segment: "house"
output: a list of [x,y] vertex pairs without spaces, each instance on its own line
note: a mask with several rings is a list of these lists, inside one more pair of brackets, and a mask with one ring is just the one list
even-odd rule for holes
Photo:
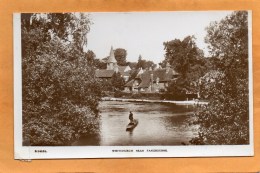
[[177,72],[172,69],[169,63],[167,63],[166,68],[160,68],[155,70],[149,69],[150,70],[145,70],[139,69],[137,76],[133,79],[127,83],[125,85],[125,91],[128,92],[155,92],[166,91],[169,83],[170,82],[176,79],[179,75]]
[[95,72],[96,77],[97,77],[104,80],[111,80],[112,77],[115,72],[117,73],[118,72],[121,74],[125,81],[127,81],[129,78],[129,73],[131,69],[129,66],[119,66],[115,58],[113,47],[111,47],[110,54],[110,55],[107,61],[106,60],[107,66],[107,68],[105,69],[97,69]]

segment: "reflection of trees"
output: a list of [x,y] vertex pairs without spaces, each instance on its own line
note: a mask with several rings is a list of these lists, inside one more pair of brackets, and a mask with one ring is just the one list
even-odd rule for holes
[[74,146],[96,146],[100,145],[101,139],[100,133],[96,133],[94,134],[87,134],[83,136],[80,137],[77,141],[72,144]]
[[171,116],[170,116],[163,117],[161,118],[167,130],[173,129],[184,130],[186,131],[188,127],[188,122],[189,124],[188,119],[189,121],[190,116],[192,116],[192,112],[188,113],[187,111],[187,113],[179,114],[175,114]]

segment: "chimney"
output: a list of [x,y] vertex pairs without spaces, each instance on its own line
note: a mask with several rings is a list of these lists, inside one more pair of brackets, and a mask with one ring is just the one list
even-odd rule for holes
[[169,63],[170,62],[167,62],[166,67],[166,72],[167,74],[170,70],[171,66]]

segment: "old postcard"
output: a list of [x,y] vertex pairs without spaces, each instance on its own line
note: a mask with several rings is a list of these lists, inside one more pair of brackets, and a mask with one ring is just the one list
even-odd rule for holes
[[19,13],[13,15],[14,29],[14,115],[15,159],[81,158],[171,157],[249,156],[253,156],[253,125],[252,48],[252,20],[251,11],[187,11],[183,12],[159,12],[85,13],[81,12],[67,13]]

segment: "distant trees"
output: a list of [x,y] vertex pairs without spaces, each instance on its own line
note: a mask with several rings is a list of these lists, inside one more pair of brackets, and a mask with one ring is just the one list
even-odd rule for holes
[[84,53],[83,48],[87,41],[86,34],[89,32],[90,22],[87,15],[81,13],[77,15],[70,13],[49,13],[47,14],[21,14],[22,50],[22,77],[23,119],[23,139],[24,145],[69,145],[78,138],[83,135],[96,133],[99,129],[99,121],[97,117],[97,109],[98,103],[101,97],[100,83],[96,80],[94,68],[91,65],[94,56],[93,52]]
[[189,141],[193,144],[249,144],[249,107],[248,74],[248,22],[247,17],[248,15],[246,11],[237,11],[218,22],[211,23],[207,29],[206,43],[209,43],[209,47],[215,63],[215,70],[208,72],[201,80],[200,89],[201,87],[201,97],[209,99],[209,105],[199,109],[195,115],[195,124],[200,125],[199,132],[199,136]]
[[98,69],[106,69],[107,67],[107,63],[99,59],[95,59],[94,62],[95,67]]
[[130,75],[128,81],[129,81],[135,78],[138,73],[140,69],[146,70],[153,69],[153,70],[158,66],[152,61],[143,59],[141,55],[140,54],[137,62],[128,62],[128,64],[132,70],[130,71]]
[[116,48],[118,49],[115,49],[114,53],[116,61],[117,59],[117,64],[121,66],[123,66],[127,65],[126,56],[127,58],[127,51],[125,49],[121,48]]
[[188,91],[194,92],[196,93],[198,89],[196,86],[196,84],[201,76],[206,72],[206,67],[205,65],[206,61],[204,57],[203,51],[198,48],[195,42],[195,37],[193,36],[188,36],[183,39],[184,40],[176,39],[162,43],[164,44],[165,54],[165,59],[162,63],[162,67],[163,66],[168,62],[173,68],[175,70],[180,74],[180,77],[175,81],[169,85],[168,89],[168,93],[170,93],[176,95],[185,94],[187,90]]
[[107,68],[107,64],[101,60],[97,58],[96,57],[95,53],[91,50],[88,50],[86,54],[85,52],[85,56],[87,60],[89,66],[96,67],[94,68],[101,69],[105,69]]
[[137,62],[128,62],[129,67],[132,69],[136,69],[137,65]]
[[85,55],[85,56],[87,60],[88,65],[94,65],[95,64],[95,60],[96,56],[94,52],[92,50],[88,50],[86,54]]
[[[120,48],[118,48],[114,50],[115,59],[117,60],[117,64],[120,66],[125,66],[129,64],[127,61],[127,53],[126,49]],[[106,57],[102,59],[95,58],[94,61],[94,66],[99,69],[105,69],[107,68],[107,64],[106,61],[108,60],[109,56]]]
[[136,65],[136,69],[141,69],[139,68],[145,69],[149,69],[150,68],[154,69],[156,66],[153,61],[149,61],[148,59],[148,61],[142,58],[141,54],[138,59],[138,61]]
[[114,90],[122,90],[124,89],[124,85],[125,83],[124,79],[120,73],[121,72],[115,72],[112,77],[111,79],[111,83]]
[[131,81],[133,78],[134,80],[137,75],[139,71],[140,70],[134,68],[130,71],[128,81]]

